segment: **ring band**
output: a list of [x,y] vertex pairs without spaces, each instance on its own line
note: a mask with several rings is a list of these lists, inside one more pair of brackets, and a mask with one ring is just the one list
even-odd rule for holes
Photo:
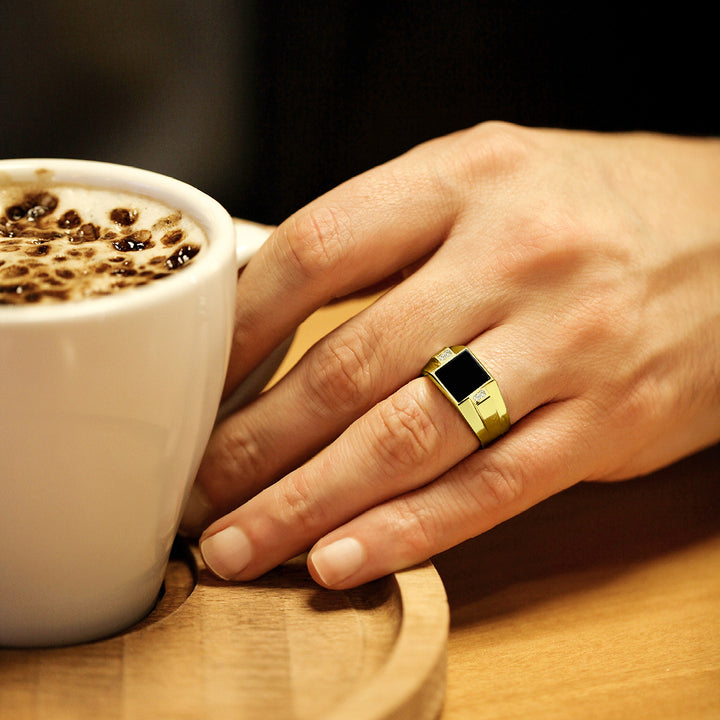
[[478,438],[483,448],[509,430],[510,422],[506,407],[497,383],[468,347],[462,346],[452,346],[445,348],[430,359],[423,369],[423,374],[429,377],[460,412]]

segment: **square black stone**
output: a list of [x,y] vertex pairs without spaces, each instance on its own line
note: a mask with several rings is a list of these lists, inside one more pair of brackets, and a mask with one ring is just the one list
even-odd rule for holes
[[489,381],[491,377],[468,350],[464,350],[434,372],[436,377],[448,391],[457,403],[461,402],[482,385]]

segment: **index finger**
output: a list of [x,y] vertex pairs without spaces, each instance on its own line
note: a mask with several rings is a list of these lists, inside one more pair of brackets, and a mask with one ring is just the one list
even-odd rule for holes
[[238,282],[236,320],[226,387],[233,387],[265,356],[315,310],[329,301],[373,285],[425,256],[447,236],[456,214],[457,198],[451,172],[443,172],[442,149],[448,138],[415,149],[397,159],[349,180],[303,208],[280,225],[243,271]]

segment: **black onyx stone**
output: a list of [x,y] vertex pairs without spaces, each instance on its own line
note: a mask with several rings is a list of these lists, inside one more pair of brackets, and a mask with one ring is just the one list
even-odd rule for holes
[[459,354],[436,370],[434,374],[458,404],[468,397],[476,390],[490,380],[490,376],[468,350],[463,350]]

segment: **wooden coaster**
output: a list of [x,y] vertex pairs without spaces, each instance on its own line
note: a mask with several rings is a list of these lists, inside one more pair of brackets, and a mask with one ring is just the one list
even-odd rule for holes
[[0,717],[17,720],[99,718],[116,720],[200,720],[204,718],[366,720],[394,719],[431,720],[439,715],[444,695],[449,612],[442,582],[430,562],[349,591],[328,591],[314,584],[301,559],[292,561],[253,582],[233,585],[217,581],[204,567],[197,548],[178,541],[169,564],[164,592],[155,609],[145,620],[124,633],[99,642],[63,648],[0,650]]

